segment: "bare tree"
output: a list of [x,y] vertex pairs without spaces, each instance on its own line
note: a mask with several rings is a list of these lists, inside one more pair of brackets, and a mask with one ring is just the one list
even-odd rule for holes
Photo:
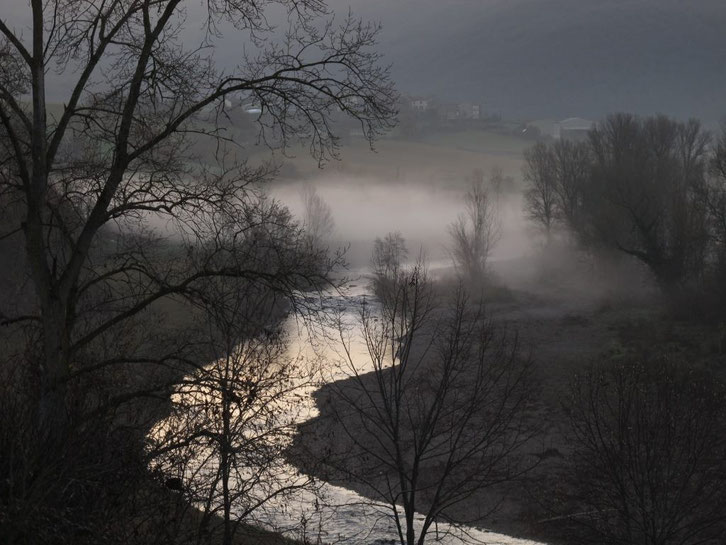
[[643,119],[627,114],[613,114],[591,131],[587,143],[558,142],[549,146],[541,143],[528,151],[524,177],[530,182],[526,208],[530,217],[550,233],[554,223],[562,223],[587,248],[616,250],[637,258],[648,267],[664,290],[671,291],[695,280],[700,280],[711,258],[708,195],[705,178],[708,162],[708,144],[711,136],[694,119],[684,123],[660,116]]
[[[364,358],[349,344],[345,330],[341,330],[346,369],[351,379],[330,385],[337,440],[325,460],[363,487],[366,494],[385,505],[396,526],[401,544],[423,544],[436,521],[463,522],[468,518],[457,513],[457,506],[482,490],[515,477],[523,471],[518,449],[529,436],[523,423],[525,409],[531,398],[530,365],[518,353],[516,337],[507,339],[484,316],[482,306],[469,300],[460,289],[449,307],[436,308],[435,297],[424,266],[420,264],[403,270],[394,281],[394,297],[382,300],[381,306],[362,305],[359,322],[367,354]],[[424,515],[420,526],[416,527],[416,511]],[[489,509],[480,505],[479,517],[489,513]]]
[[556,164],[553,157],[546,143],[538,142],[535,146],[525,151],[524,179],[528,186],[525,195],[525,212],[528,218],[544,231],[548,243],[551,239],[552,232],[557,218]]
[[524,179],[529,186],[525,194],[525,211],[530,220],[539,225],[545,233],[548,241],[552,238],[554,228],[558,225],[569,229],[571,233],[580,233],[583,196],[589,180],[591,165],[588,143],[584,142],[575,142],[567,140],[560,140],[549,145],[542,142],[525,151]]
[[400,232],[389,232],[383,239],[376,237],[371,259],[371,265],[373,276],[372,288],[375,295],[381,299],[390,298],[407,259],[408,251],[405,240]]
[[[53,541],[79,543],[78,529],[85,507],[95,516],[109,495],[81,493],[78,483],[103,483],[104,458],[123,443],[110,440],[89,454],[98,473],[85,472],[86,482],[65,471],[38,472],[48,458],[71,465],[89,450],[65,448],[96,422],[107,432],[134,429],[133,449],[138,447],[151,413],[133,400],[164,402],[171,384],[203,361],[191,334],[170,336],[176,322],[203,320],[189,308],[216,278],[245,280],[278,294],[297,310],[307,303],[299,294],[326,284],[329,261],[323,251],[311,251],[301,230],[284,207],[265,197],[259,186],[275,173],[270,166],[247,164],[233,132],[223,130],[228,105],[243,99],[261,106],[257,122],[260,141],[279,149],[301,140],[320,162],[337,155],[338,143],[330,119],[341,111],[358,121],[369,139],[390,125],[395,97],[387,72],[372,49],[379,29],[351,17],[332,21],[323,2],[316,0],[245,1],[213,0],[199,5],[207,31],[196,44],[185,31],[188,3],[181,0],[32,0],[29,4],[29,29],[0,15],[0,204],[11,211],[0,238],[22,249],[23,267],[32,290],[31,301],[4,301],[0,313],[4,346],[31,379],[15,383],[29,391],[21,397],[37,436],[18,482],[30,485],[2,489],[1,505],[32,505],[36,501],[38,525],[47,520],[42,508],[64,509],[73,524],[49,526],[59,530]],[[211,47],[225,26],[255,45],[232,72],[215,67]],[[49,71],[61,71],[71,83],[61,105],[48,104]],[[289,14],[289,29],[282,37],[268,24],[265,10],[272,3]],[[31,341],[20,346],[17,341],[27,328]],[[43,489],[60,491],[53,499],[42,493]]]
[[557,209],[558,220],[571,230],[577,232],[581,222],[581,216],[583,195],[589,181],[591,165],[590,149],[587,142],[577,142],[564,139],[558,141],[552,146],[556,167],[556,177]]
[[148,452],[151,467],[166,477],[176,479],[185,499],[200,510],[198,537],[230,545],[241,524],[263,519],[262,512],[277,509],[288,494],[313,484],[309,477],[295,474],[284,460],[284,453],[294,436],[300,413],[306,409],[301,402],[303,388],[310,386],[316,370],[288,352],[284,333],[274,316],[278,303],[274,293],[255,284],[224,279],[211,282],[204,294],[210,349],[216,358],[186,377],[175,387],[169,415],[150,433]]
[[[42,354],[38,348],[39,329],[26,326],[28,339],[4,339],[3,377],[8,369],[15,369],[4,387],[14,393],[6,399],[13,404],[0,418],[2,458],[14,459],[22,452],[23,464],[0,465],[4,481],[13,485],[0,488],[0,508],[3,512],[3,534],[18,536],[19,543],[30,529],[40,542],[95,543],[105,535],[129,543],[171,539],[183,523],[172,515],[177,508],[189,522],[198,518],[190,504],[191,492],[170,511],[162,511],[172,500],[150,482],[144,449],[145,434],[168,411],[168,399],[178,381],[192,389],[183,376],[194,376],[200,390],[224,379],[224,368],[205,366],[225,354],[218,332],[213,343],[202,335],[207,323],[224,332],[222,319],[234,309],[240,324],[226,324],[228,345],[234,343],[232,333],[262,336],[265,330],[276,331],[289,302],[280,284],[264,282],[256,275],[245,278],[233,273],[228,279],[219,275],[191,285],[184,301],[167,300],[159,313],[152,307],[125,320],[76,353],[75,364],[65,382],[66,419],[62,434],[51,435],[37,424],[37,390],[33,385],[35,367]],[[139,237],[137,250],[151,253],[165,269],[166,260],[173,259],[180,268],[177,274],[184,275],[203,264],[208,267],[286,272],[292,280],[295,270],[316,265],[307,254],[305,238],[288,211],[267,199],[249,202],[244,239],[239,232],[240,218],[225,225],[218,219],[214,239],[183,256],[183,246],[155,246],[153,240]],[[119,282],[85,300],[98,302],[100,317],[89,309],[79,314],[83,327],[91,327],[106,316],[104,309],[118,299],[123,304],[134,293],[128,291],[134,277],[126,283]],[[248,365],[248,373],[255,368],[251,353],[229,360],[234,371]],[[282,463],[279,449],[269,448],[267,467]],[[277,390],[257,376],[258,386],[269,385],[271,391],[258,394],[257,400],[269,399]],[[193,449],[173,449],[178,462]],[[213,296],[217,284],[225,286],[224,295]],[[237,506],[255,497],[233,497]],[[216,519],[209,515],[201,519],[214,527]],[[200,415],[189,408],[188,421]],[[222,514],[215,495],[214,513]],[[272,413],[280,409],[271,402],[267,410]],[[153,467],[169,469],[153,459]],[[176,417],[183,410],[172,404]],[[248,296],[253,287],[258,296]],[[265,458],[260,456],[262,472]],[[276,306],[265,303],[275,299]],[[192,465],[197,459],[186,459]]]
[[491,168],[488,181],[489,187],[494,191],[494,195],[498,198],[504,193],[512,191],[514,186],[514,178],[511,176],[505,176],[500,166],[496,165]]
[[303,226],[306,232],[310,244],[313,249],[318,249],[323,247],[325,243],[333,233],[335,226],[331,208],[317,192],[314,186],[308,184],[304,186],[301,192],[301,196],[304,210],[303,217]]
[[645,119],[623,114],[609,116],[589,137],[593,160],[592,179],[583,200],[587,223],[583,228],[588,238],[637,258],[649,267],[664,290],[669,291],[699,276],[702,272],[708,239],[706,211],[701,192],[704,181],[707,145],[710,137],[695,120],[683,123],[661,116]]
[[709,215],[710,225],[710,231],[713,236],[716,248],[715,252],[718,259],[726,258],[726,122],[722,127],[715,144],[709,167],[709,182],[705,192]]
[[[248,166],[227,152],[233,142],[219,130],[218,120],[225,115],[226,96],[247,96],[260,105],[260,137],[271,146],[285,146],[299,137],[308,142],[312,153],[321,161],[336,154],[337,142],[329,121],[331,112],[342,111],[359,120],[366,136],[372,138],[390,122],[394,97],[386,69],[378,67],[378,57],[372,50],[378,28],[349,17],[337,23],[326,19],[326,5],[316,0],[278,2],[290,14],[290,28],[281,43],[275,43],[263,9],[267,3],[218,0],[204,4],[208,32],[198,47],[179,37],[185,25],[185,4],[180,0],[84,1],[34,0],[30,3],[31,29],[16,33],[6,19],[0,19],[1,57],[0,103],[2,190],[8,202],[22,210],[23,221],[9,231],[22,238],[37,299],[37,311],[22,316],[3,309],[3,324],[29,321],[40,326],[44,360],[37,366],[42,426],[50,430],[62,426],[66,382],[82,349],[161,299],[186,292],[213,276],[240,276],[289,287],[307,274],[299,270],[258,270],[247,263],[218,261],[220,254],[232,255],[235,249],[215,246],[216,222],[221,221],[241,239],[249,239],[249,214],[260,220],[249,204],[252,185],[267,178],[269,168]],[[128,242],[153,217],[157,225],[171,221],[188,247],[180,255],[194,254],[196,269],[184,269],[170,260],[152,259],[141,245]],[[216,69],[207,45],[216,38],[220,23],[230,23],[240,33],[255,41],[255,55],[247,55],[234,73]],[[74,76],[61,112],[50,115],[46,75],[51,68]],[[217,147],[218,166],[207,167],[188,155],[193,138],[211,138]],[[90,307],[89,292],[116,293],[90,321],[79,316]]]
[[576,499],[574,520],[583,524],[597,543],[646,543],[654,545],[687,545],[720,543],[726,523],[724,490],[725,461],[726,390],[713,376],[693,370],[686,362],[663,361],[651,362],[627,361],[593,367],[574,381],[567,406],[574,449],[572,457],[573,464],[567,471]]
[[500,236],[500,225],[495,204],[491,199],[485,188],[482,174],[465,195],[465,212],[459,215],[456,221],[449,225],[449,233],[451,237],[450,251],[455,265],[460,272],[468,276],[472,281],[477,282],[482,280],[486,271],[486,266],[489,255]]

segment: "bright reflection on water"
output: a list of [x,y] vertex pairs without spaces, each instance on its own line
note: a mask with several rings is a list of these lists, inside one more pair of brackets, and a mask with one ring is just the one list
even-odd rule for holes
[[[431,274],[436,275],[435,269],[450,267],[451,263],[446,248],[448,240],[447,227],[462,209],[462,192],[405,185],[383,184],[368,180],[348,180],[345,184],[329,182],[316,183],[316,188],[331,208],[336,225],[333,245],[348,245],[347,260],[360,274],[368,268],[373,239],[392,231],[401,231],[407,241],[411,258],[415,259],[420,249],[425,251]],[[303,490],[295,498],[266,511],[264,523],[266,527],[288,532],[291,537],[304,538],[311,542],[365,544],[398,540],[390,507],[376,503],[344,488],[322,482],[317,495]],[[312,362],[324,361],[325,380],[339,380],[347,377],[338,331],[334,324],[320,325],[318,330],[312,331],[291,318],[287,325],[290,335],[290,354],[300,355]],[[325,305],[339,309],[341,318],[347,326],[347,340],[359,372],[372,367],[360,331],[356,328],[358,312],[357,306],[367,294],[365,278],[353,281],[345,296],[334,293],[327,294]],[[517,200],[500,205],[503,236],[494,254],[494,259],[520,254],[529,243],[521,219],[521,202]],[[474,542],[493,544],[531,545],[535,542],[470,528],[453,528],[444,523],[430,530],[427,541],[449,543]],[[301,213],[300,184],[278,188],[273,194],[297,213]],[[303,420],[315,417],[319,413],[312,403],[305,403],[309,408],[300,415]],[[290,479],[300,474],[290,466]]]
[[[398,541],[390,507],[373,502],[352,491],[322,482],[316,495],[308,491],[301,491],[291,500],[287,498],[283,504],[274,505],[266,513],[263,522],[266,527],[289,533],[290,537],[303,538],[316,543],[335,543],[366,544],[377,542]],[[316,362],[322,358],[328,362],[325,373],[327,380],[346,378],[345,366],[340,364],[343,359],[335,340],[339,333],[333,324],[321,325],[319,329],[312,331],[291,318],[288,324],[291,340],[290,351]],[[360,331],[356,327],[357,307],[366,295],[365,281],[356,282],[346,295],[328,294],[325,304],[340,309],[343,321],[348,327],[346,334],[358,371],[372,368]],[[519,539],[469,527],[455,528],[443,523],[430,530],[427,541],[446,543],[476,542],[489,544],[532,545],[534,541]],[[301,421],[318,415],[317,409],[312,408],[301,416]],[[300,473],[290,466],[290,479],[298,478]],[[423,516],[416,525],[420,528]]]
[[[447,238],[446,227],[461,209],[461,195],[450,192],[423,191],[419,188],[358,185],[341,188],[330,185],[318,188],[331,207],[337,226],[334,244],[349,242],[348,261],[360,272],[367,268],[373,239],[390,231],[400,230],[409,243],[410,257],[415,258],[419,248],[425,250],[431,269],[451,266],[445,247]],[[361,544],[397,542],[397,535],[389,507],[376,503],[342,487],[320,482],[316,491],[300,490],[292,497],[271,501],[254,515],[257,524],[312,543],[340,543]],[[341,351],[340,333],[334,323],[317,323],[312,327],[292,317],[287,322],[290,358],[301,358],[312,368],[322,368],[322,380],[339,380],[347,377]],[[323,300],[325,307],[339,309],[339,317],[349,326],[345,336],[359,372],[372,368],[357,323],[357,307],[366,295],[366,279],[352,281],[347,294],[328,293]],[[488,544],[531,545],[537,542],[514,538],[469,527],[453,528],[444,523],[430,529],[427,541],[447,543],[475,542]],[[520,252],[526,237],[520,226],[521,203],[515,202],[506,209],[502,208],[503,238],[493,257],[506,257]],[[305,387],[296,407],[290,411],[300,423],[318,415],[312,396],[315,387]],[[273,194],[299,213],[299,185],[278,188]],[[300,481],[304,476],[291,465],[284,465],[289,482]]]

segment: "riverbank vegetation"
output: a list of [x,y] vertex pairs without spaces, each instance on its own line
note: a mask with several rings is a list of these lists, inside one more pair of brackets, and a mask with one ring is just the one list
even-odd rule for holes
[[[494,505],[478,505],[479,514],[468,519],[458,517],[457,507],[488,488],[517,480],[530,469],[522,454],[524,446],[535,434],[524,418],[535,396],[530,360],[520,351],[516,335],[495,327],[485,314],[483,302],[468,295],[462,284],[452,294],[442,293],[429,276],[425,263],[420,260],[415,265],[390,268],[385,278],[376,278],[379,301],[359,307],[355,328],[359,329],[368,353],[362,356],[351,346],[346,325],[340,321],[339,340],[344,361],[340,363],[347,380],[333,382],[327,386],[330,405],[324,430],[313,444],[317,454],[309,453],[301,458],[317,461],[330,471],[328,478],[354,483],[376,502],[385,506],[395,525],[399,541],[407,545],[423,544],[440,523],[476,522],[496,509]],[[397,239],[393,233],[384,240],[395,245]]]
[[[482,294],[493,332],[506,325],[530,359],[538,387],[522,420],[539,431],[516,457],[528,470],[516,479],[478,488],[437,520],[468,521],[510,535],[556,543],[717,543],[726,523],[726,513],[718,496],[724,488],[722,428],[726,422],[722,309],[715,280],[720,273],[719,199],[723,178],[719,170],[722,136],[713,139],[697,123],[619,115],[610,117],[589,134],[590,141],[542,141],[525,155],[523,212],[538,229],[538,245],[525,258],[490,260],[489,271],[477,273],[478,283],[460,266],[437,271],[437,288],[453,294],[463,278],[471,293]],[[384,347],[371,353],[372,371],[324,386],[315,396],[322,414],[305,425],[297,441],[302,453],[325,451],[326,468],[310,469],[336,483],[351,486],[372,501],[389,505],[388,515],[400,521],[400,542],[411,543],[405,507],[413,495],[422,517],[413,528],[414,541],[425,533],[427,514],[438,507],[428,493],[447,473],[432,455],[420,481],[411,481],[405,467],[417,467],[417,442],[423,435],[415,417],[427,402],[404,400],[405,387],[417,383],[401,379],[407,366],[407,328],[389,334],[389,343],[367,341],[366,346]],[[368,309],[368,328],[385,337],[387,300],[395,300],[395,275],[405,276],[406,245],[401,233],[391,233],[374,243],[372,287],[378,301]],[[621,149],[596,159],[589,147],[606,135],[613,137],[625,125],[631,127],[630,138],[643,138],[637,160]],[[436,373],[438,352],[414,360],[424,382]],[[658,266],[682,272],[676,281],[654,265],[647,252],[659,255]],[[392,412],[392,438],[374,426]],[[395,444],[397,439],[405,443],[400,449],[377,448],[375,456],[367,451],[380,442]],[[446,395],[420,387],[414,391],[429,401]],[[466,380],[475,382],[477,365],[464,365]],[[418,334],[432,346],[447,336]],[[601,196],[604,191],[623,192],[621,198]],[[414,291],[418,282],[409,278],[404,284]],[[462,202],[467,199],[466,182],[461,183]],[[666,142],[653,148],[656,133]],[[482,465],[469,461],[471,475]],[[393,479],[402,470],[407,478]]]
[[[283,149],[293,143],[304,143],[318,162],[334,158],[339,147],[330,122],[334,114],[352,117],[370,142],[392,122],[395,93],[374,49],[378,27],[350,17],[333,22],[323,2],[276,2],[287,13],[290,32],[281,38],[267,21],[262,2],[210,2],[200,7],[184,1],[76,2],[34,0],[13,20],[0,19],[0,202],[3,211],[1,240],[7,256],[13,255],[0,315],[3,343],[0,442],[0,536],[3,543],[232,543],[259,508],[291,486],[273,477],[285,441],[254,442],[251,435],[289,434],[291,426],[280,421],[278,397],[290,390],[291,367],[280,362],[279,328],[282,316],[294,310],[301,318],[315,312],[315,293],[331,284],[329,273],[338,258],[329,258],[319,232],[308,233],[284,205],[266,196],[263,187],[276,170],[271,164],[247,164],[246,154],[221,126],[230,101],[252,101],[259,113],[249,125],[269,148]],[[215,67],[211,44],[222,37],[221,27],[255,41],[256,52],[230,72]],[[63,107],[51,108],[47,101],[53,69],[68,76]],[[188,36],[189,9],[207,24],[198,38]],[[257,486],[256,469],[266,470],[265,486]],[[156,426],[166,416],[169,430]],[[196,152],[213,150],[200,161]]]
[[[377,518],[390,520],[401,545],[419,545],[457,533],[468,539],[473,525],[547,542],[676,545],[716,545],[726,533],[726,325],[726,129],[714,136],[698,122],[614,113],[572,139],[550,137],[525,125],[492,119],[447,120],[411,134],[411,109],[394,133],[396,110],[405,108],[375,47],[380,27],[349,15],[335,19],[323,1],[30,0],[26,17],[0,24],[0,544],[222,544],[322,542],[327,534],[303,511],[283,528],[276,521],[299,491],[308,491],[316,513],[323,508],[322,479],[356,490],[354,507],[375,505]],[[232,31],[252,45],[233,68],[215,66],[215,45]],[[352,233],[373,249],[353,267],[366,278],[344,279],[346,235]],[[297,185],[301,214],[270,194]],[[53,70],[67,78],[63,104],[47,101],[56,88]],[[408,213],[406,227],[386,229],[378,213],[385,204],[394,223]],[[310,333],[307,347],[291,342],[291,322]],[[283,14],[285,33],[268,22],[269,3]],[[330,204],[319,178],[347,193]],[[343,287],[366,283],[364,294],[348,298]],[[379,206],[362,221],[353,213],[372,203]],[[203,21],[201,37],[189,29],[194,16]],[[304,359],[308,347],[328,358]],[[436,264],[425,265],[427,251],[438,253]],[[341,317],[354,311],[353,327]]]

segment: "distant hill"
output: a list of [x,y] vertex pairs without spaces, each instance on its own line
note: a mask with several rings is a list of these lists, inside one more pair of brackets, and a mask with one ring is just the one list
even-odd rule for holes
[[695,116],[711,122],[726,114],[726,0],[330,0],[338,11],[350,5],[356,13],[381,21],[385,27],[380,47],[394,67],[394,74],[401,90],[418,94],[434,94],[451,100],[479,100],[491,111],[518,117],[598,117],[610,111],[663,112],[680,117]]

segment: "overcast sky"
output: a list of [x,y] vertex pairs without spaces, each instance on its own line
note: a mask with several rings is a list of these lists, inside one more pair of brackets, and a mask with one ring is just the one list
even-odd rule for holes
[[726,2],[720,0],[452,0],[332,0],[336,9],[351,8],[365,16],[381,20],[385,27],[380,46],[394,66],[394,73],[402,91],[431,93],[463,100],[480,100],[491,109],[525,117],[598,116],[613,110],[633,110],[645,113],[663,112],[681,116],[718,117],[726,113]]
[[[726,6],[725,0],[328,0],[332,10],[341,15],[351,8],[356,15],[383,23],[379,49],[390,64],[401,92],[436,96],[443,100],[481,102],[485,110],[523,119],[576,116],[597,117],[611,111],[625,110],[643,113],[663,112],[681,117],[694,116],[713,121],[726,113]],[[238,61],[245,37],[228,34],[216,53],[220,65],[228,66]],[[0,0],[1,16],[18,24],[27,8],[25,0]],[[201,0],[189,0],[189,27],[198,30]],[[283,22],[273,13],[272,21]]]

